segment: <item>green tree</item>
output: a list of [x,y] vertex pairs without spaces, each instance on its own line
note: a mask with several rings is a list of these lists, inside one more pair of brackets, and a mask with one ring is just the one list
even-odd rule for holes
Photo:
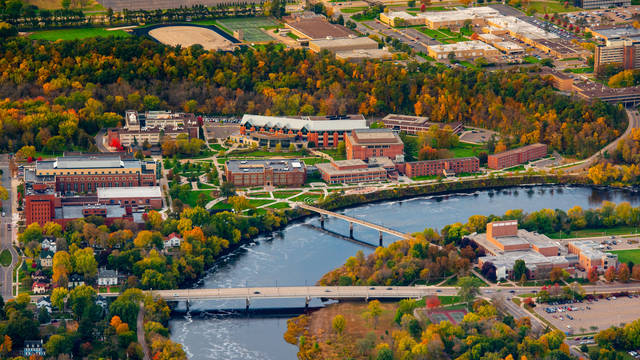
[[479,280],[473,277],[465,276],[467,277],[460,277],[457,283],[458,291],[458,295],[462,301],[467,303],[469,307],[479,293]]
[[98,264],[94,256],[93,248],[88,247],[83,249],[79,250],[74,253],[75,265],[75,271],[82,274],[87,278],[94,278],[97,272],[97,268]]
[[524,274],[525,278],[526,277],[527,271],[526,265],[524,260],[520,259],[519,259],[515,261],[513,269],[513,275],[512,275],[514,280],[520,280]]
[[61,0],[61,5],[63,9],[69,9],[69,8],[71,4],[71,0]]
[[220,195],[224,197],[229,197],[235,195],[235,187],[231,182],[225,181],[224,181],[220,187]]
[[333,318],[332,323],[332,327],[335,332],[339,335],[341,335],[344,330],[346,323],[345,317],[341,315],[337,315]]
[[85,315],[85,311],[89,311],[86,314],[90,314],[95,306],[95,301],[97,294],[95,290],[91,287],[86,285],[81,285],[70,291],[68,302],[69,306],[72,310],[75,315],[76,319],[79,319]]
[[377,325],[377,322],[379,317],[382,313],[382,309],[380,301],[376,300],[373,300],[368,303],[367,310],[364,315],[366,315],[364,316],[373,320],[373,328],[375,329]]
[[67,288],[63,287],[57,287],[53,289],[51,296],[51,301],[52,305],[59,309],[61,312],[64,308],[64,303],[65,299],[69,292],[68,292]]

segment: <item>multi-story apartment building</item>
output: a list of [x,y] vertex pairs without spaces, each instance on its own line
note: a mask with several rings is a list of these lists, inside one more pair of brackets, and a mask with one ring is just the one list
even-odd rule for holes
[[492,169],[502,169],[512,167],[533,160],[541,158],[547,155],[547,144],[536,143],[522,147],[491,155],[488,158],[488,167]]
[[351,160],[336,161],[329,163],[321,163],[316,165],[324,181],[330,184],[343,183],[359,183],[383,181],[387,179],[387,171],[384,167],[377,164],[368,164],[359,159],[355,159]]
[[279,186],[298,187],[303,186],[306,180],[306,168],[304,162],[296,159],[269,159],[265,160],[228,160],[225,165],[225,172],[227,180],[238,187],[265,186]]

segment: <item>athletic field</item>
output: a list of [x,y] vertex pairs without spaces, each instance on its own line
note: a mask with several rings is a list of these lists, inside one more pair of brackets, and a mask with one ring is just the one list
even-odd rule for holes
[[229,18],[217,20],[217,23],[225,30],[231,34],[236,30],[243,30],[244,34],[243,42],[258,42],[273,41],[272,37],[262,31],[261,28],[275,27],[279,24],[275,21],[266,17],[256,17],[254,18]]
[[111,36],[122,37],[127,37],[131,35],[124,31],[120,30],[108,31],[103,28],[81,28],[77,29],[66,29],[56,30],[38,31],[29,35],[29,38],[34,39],[40,39],[53,41],[60,40],[71,40],[88,38],[100,36],[105,37]]

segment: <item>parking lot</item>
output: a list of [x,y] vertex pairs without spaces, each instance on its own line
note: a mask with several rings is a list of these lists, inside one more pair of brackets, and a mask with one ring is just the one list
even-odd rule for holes
[[493,134],[497,140],[499,137],[498,133],[489,130],[477,128],[469,128],[461,134],[459,138],[461,141],[469,143],[480,144],[486,143],[491,137]]
[[628,296],[590,301],[586,300],[572,304],[557,305],[549,304],[540,304],[534,308],[537,313],[542,316],[560,330],[574,334],[593,333],[614,326],[619,326],[623,323],[628,323],[636,319],[639,314],[640,298],[636,295],[631,298]]

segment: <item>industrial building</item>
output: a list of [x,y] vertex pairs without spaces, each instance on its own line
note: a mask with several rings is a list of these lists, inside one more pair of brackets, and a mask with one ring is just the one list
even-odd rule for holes
[[238,187],[267,186],[275,186],[298,187],[303,186],[306,180],[306,168],[304,162],[296,159],[266,159],[262,160],[228,160],[225,164],[225,175],[227,180]]
[[358,129],[352,131],[345,139],[346,156],[348,160],[355,159],[367,160],[373,157],[386,157],[395,160],[403,159],[404,149],[404,145],[399,136],[389,129]]
[[357,36],[354,32],[341,25],[329,23],[323,16],[312,14],[314,15],[306,14],[296,17],[287,19],[285,23],[285,28],[288,28],[295,35],[302,39],[314,40],[315,39],[340,38],[347,38],[351,36]]
[[405,175],[411,178],[422,176],[442,175],[447,176],[462,173],[474,173],[479,171],[479,159],[476,157],[465,157],[461,158],[456,158],[407,162],[405,165]]
[[313,116],[301,116],[297,117],[279,116],[271,116],[253,115],[245,114],[240,123],[240,133],[243,135],[252,133],[256,131],[278,134],[294,134],[298,136],[302,142],[307,144],[308,147],[320,147],[325,148],[336,147],[340,141],[344,141],[346,135],[353,130],[368,128],[364,116],[360,115]]
[[452,54],[457,58],[491,57],[500,55],[500,51],[493,46],[477,40],[473,40],[471,41],[458,42],[450,44],[434,45],[429,45],[427,48],[429,56],[439,60],[447,59],[450,53]]
[[352,36],[344,38],[339,38],[317,39],[309,41],[309,47],[312,51],[319,52],[326,50],[335,54],[336,58],[351,61],[361,61],[365,59],[390,59],[393,55],[385,48],[379,49],[376,41],[368,37],[357,37]]
[[316,165],[324,181],[330,184],[345,183],[352,183],[375,182],[387,180],[387,170],[383,167],[377,164],[368,164],[359,159],[348,160],[334,161],[330,163],[320,163]]
[[394,114],[387,114],[381,121],[387,129],[388,128],[392,129],[395,131],[403,131],[409,134],[417,135],[420,132],[427,132],[432,126],[436,126],[441,129],[450,128],[454,134],[460,134],[463,130],[463,126],[461,122],[446,123],[430,122],[428,117],[406,115]]
[[25,171],[25,183],[41,183],[51,185],[54,190],[60,192],[91,193],[100,187],[125,187],[156,186],[156,163],[152,161],[142,161],[125,157],[121,155],[102,155],[98,156],[90,155],[72,155],[60,157],[52,160],[41,160],[36,162],[35,169]]
[[488,156],[488,167],[492,169],[502,169],[511,167],[541,158],[547,155],[547,145],[545,144],[537,143],[495,154],[493,154]]

